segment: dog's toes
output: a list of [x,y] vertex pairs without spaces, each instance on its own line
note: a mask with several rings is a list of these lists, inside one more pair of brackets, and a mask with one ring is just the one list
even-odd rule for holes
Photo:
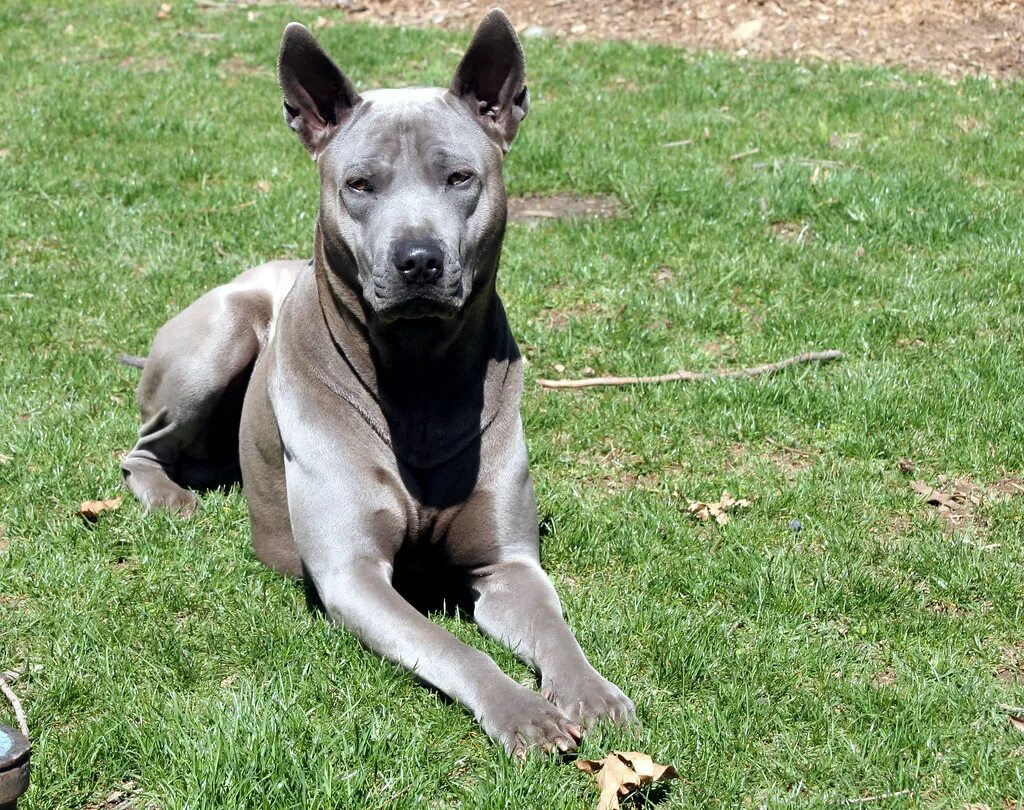
[[489,735],[504,746],[511,756],[524,757],[533,751],[569,753],[575,751],[582,732],[580,726],[576,725],[559,708],[532,691],[523,688],[514,695],[496,704],[492,711],[486,712],[480,720]]
[[145,498],[147,514],[158,511],[166,511],[184,519],[190,518],[198,511],[199,501],[198,497],[191,491],[172,485],[173,487],[163,487],[156,491],[150,490]]
[[635,705],[617,686],[603,677],[592,668],[561,679],[554,678],[542,684],[542,694],[566,713],[568,717],[586,729],[601,721],[608,721],[618,725],[627,725],[635,720]]

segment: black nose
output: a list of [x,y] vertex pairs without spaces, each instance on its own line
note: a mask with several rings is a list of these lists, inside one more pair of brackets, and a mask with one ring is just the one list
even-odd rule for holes
[[431,239],[407,239],[396,243],[394,251],[394,264],[405,281],[410,284],[436,283],[443,270],[443,252],[439,243]]

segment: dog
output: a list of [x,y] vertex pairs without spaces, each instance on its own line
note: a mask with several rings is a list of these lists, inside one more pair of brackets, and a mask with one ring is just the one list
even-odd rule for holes
[[[634,718],[634,704],[591,666],[564,620],[556,592],[539,564],[538,517],[519,410],[523,381],[522,362],[495,285],[507,214],[502,162],[529,108],[523,50],[509,19],[497,8],[484,16],[448,87],[388,89],[359,93],[304,26],[292,22],[284,32],[278,68],[285,120],[317,163],[321,182],[312,261],[276,261],[245,271],[230,283],[210,291],[159,329],[145,362],[138,393],[142,421],[137,444],[122,462],[125,484],[147,508],[189,513],[198,506],[194,489],[240,478],[249,509],[254,552],[271,569],[310,582],[329,617],[357,636],[363,644],[469,709],[490,737],[518,756],[530,749],[573,751],[585,729],[602,720],[622,724]],[[540,675],[540,694],[513,681],[485,654],[462,643],[415,608],[395,586],[416,576],[415,560],[439,559],[465,583],[479,628],[511,649]]]

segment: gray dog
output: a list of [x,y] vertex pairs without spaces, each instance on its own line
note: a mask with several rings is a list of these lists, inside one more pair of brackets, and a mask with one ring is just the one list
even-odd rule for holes
[[[122,465],[127,486],[150,509],[195,510],[197,497],[185,487],[208,487],[242,475],[256,556],[279,573],[307,577],[329,616],[370,647],[468,708],[491,737],[517,755],[529,748],[572,750],[586,727],[602,719],[625,723],[635,710],[630,700],[591,666],[565,622],[556,593],[539,564],[538,521],[519,410],[523,376],[521,360],[494,285],[507,214],[501,163],[529,106],[523,52],[509,19],[496,9],[483,19],[448,88],[386,89],[359,94],[303,25],[290,24],[284,32],[278,67],[286,120],[319,165],[321,191],[312,262],[277,261],[251,269],[207,294],[160,329],[145,364],[138,394],[142,418],[139,440]],[[486,655],[460,642],[408,602],[399,589],[426,559],[439,560],[465,583],[477,625],[541,673],[540,695],[512,680]]]

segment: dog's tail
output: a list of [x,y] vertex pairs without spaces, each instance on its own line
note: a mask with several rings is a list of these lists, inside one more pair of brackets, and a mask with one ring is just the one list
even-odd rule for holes
[[116,359],[120,362],[126,365],[142,369],[145,366],[146,358],[133,355],[117,355]]

